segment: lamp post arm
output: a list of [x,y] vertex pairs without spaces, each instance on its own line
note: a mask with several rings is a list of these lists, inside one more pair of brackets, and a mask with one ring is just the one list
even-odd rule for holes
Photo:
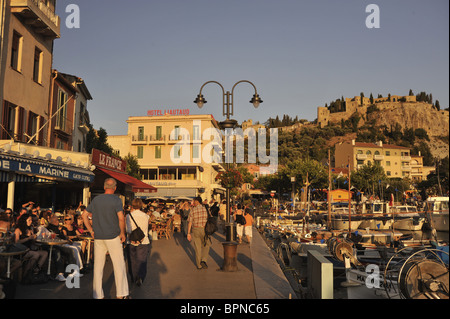
[[223,93],[222,98],[223,96],[223,114],[227,116],[227,120],[229,117],[229,92],[225,93],[225,89],[224,88],[219,82],[215,81],[209,81],[205,83],[204,83],[201,88],[200,91],[200,95],[202,95],[202,92],[204,88],[207,84],[213,83],[219,85],[221,88]]
[[201,88],[200,90],[200,94],[202,94],[202,91],[203,89],[207,84],[214,83],[218,85],[222,88],[223,93],[225,96],[225,91],[224,87],[218,82],[216,81],[209,81],[205,83],[204,83]]
[[257,89],[255,85],[251,82],[247,80],[242,80],[240,81],[239,81],[235,84],[234,85],[232,89],[231,96],[231,104],[230,102],[231,110],[231,114],[235,113],[234,112],[234,90],[236,87],[238,85],[242,83],[248,83],[252,85],[255,91],[255,95],[257,95]]
[[243,82],[251,84],[255,90],[255,94],[257,94],[257,89],[255,85],[251,82],[247,80],[243,80],[238,82],[233,86],[232,91],[232,95],[234,94],[234,90],[238,84],[239,85],[241,83],[245,83]]

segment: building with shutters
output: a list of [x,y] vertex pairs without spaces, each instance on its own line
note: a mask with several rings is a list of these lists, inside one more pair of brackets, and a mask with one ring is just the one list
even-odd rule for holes
[[[159,191],[149,194],[140,194],[146,198],[154,198],[159,197],[172,198],[201,196],[205,199],[217,198],[225,193],[225,189],[221,188],[215,180],[216,175],[224,169],[221,164],[212,160],[213,154],[210,131],[219,129],[217,122],[212,115],[172,115],[166,112],[165,115],[134,117],[128,117],[128,135],[108,136],[108,142],[113,148],[117,154],[123,157],[129,154],[136,156],[139,164],[142,181],[156,187]],[[165,114],[162,112],[154,112],[153,114]]]

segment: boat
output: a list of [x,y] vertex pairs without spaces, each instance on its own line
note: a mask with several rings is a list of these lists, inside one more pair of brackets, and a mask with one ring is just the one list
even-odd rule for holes
[[349,222],[350,224],[350,229],[355,231],[359,227],[362,221],[359,216],[356,215],[356,211],[352,206],[351,211],[351,215],[349,220],[349,208],[344,206],[342,207],[335,207],[332,212],[331,217],[331,229],[336,230],[349,230]]
[[430,224],[432,229],[437,230],[435,231],[449,232],[449,197],[442,197],[435,196],[429,197],[426,201],[426,214],[428,221]]
[[402,230],[415,231],[421,231],[426,220],[424,213],[419,213],[416,206],[403,205],[401,206],[395,206],[390,209],[393,214],[393,221],[394,219],[393,225],[394,229]]
[[381,230],[388,230],[392,228],[393,220],[389,213],[390,211],[389,202],[374,201],[376,202],[366,202],[362,204],[362,210],[361,223],[359,227],[360,229]]

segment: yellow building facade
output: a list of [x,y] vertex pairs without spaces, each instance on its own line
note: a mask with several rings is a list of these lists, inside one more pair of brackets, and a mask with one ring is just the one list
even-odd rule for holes
[[158,188],[158,192],[145,196],[150,197],[165,197],[169,198],[201,196],[205,199],[209,200],[225,192],[215,180],[216,176],[223,168],[220,162],[213,159],[214,153],[218,154],[220,143],[212,142],[212,133],[220,128],[212,115],[173,115],[167,114],[159,116],[130,117],[127,121],[128,125],[128,135],[108,136],[108,142],[119,156],[123,157],[129,154],[136,156],[139,164],[142,181]]
[[376,143],[364,143],[353,141],[335,145],[335,168],[343,168],[350,164],[350,170],[356,170],[369,163],[379,163],[383,168],[388,178],[412,178],[422,171],[423,163],[421,155],[412,157],[409,148],[393,145],[384,144],[380,141]]

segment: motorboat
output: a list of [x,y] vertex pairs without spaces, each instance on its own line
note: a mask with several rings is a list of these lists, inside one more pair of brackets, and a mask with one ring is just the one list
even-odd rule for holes
[[433,229],[437,230],[435,231],[449,232],[449,197],[436,196],[435,198],[434,196],[427,199],[425,204],[426,214],[428,221]]
[[414,231],[418,231],[422,230],[422,228],[426,220],[424,213],[419,213],[416,206],[403,205],[401,206],[395,206],[390,209],[393,215],[393,225],[394,229],[403,230]]
[[[358,217],[356,213],[354,206],[350,210],[350,219],[349,216],[349,208],[344,206],[342,207],[336,207],[332,210],[331,219],[331,229],[338,230],[349,230],[347,229],[355,230],[359,227],[362,221],[359,215]],[[350,228],[349,226],[350,223]]]
[[388,230],[392,228],[393,221],[391,215],[389,214],[390,208],[388,202],[374,201],[376,202],[366,202],[362,204],[361,220],[360,229],[381,230]]

